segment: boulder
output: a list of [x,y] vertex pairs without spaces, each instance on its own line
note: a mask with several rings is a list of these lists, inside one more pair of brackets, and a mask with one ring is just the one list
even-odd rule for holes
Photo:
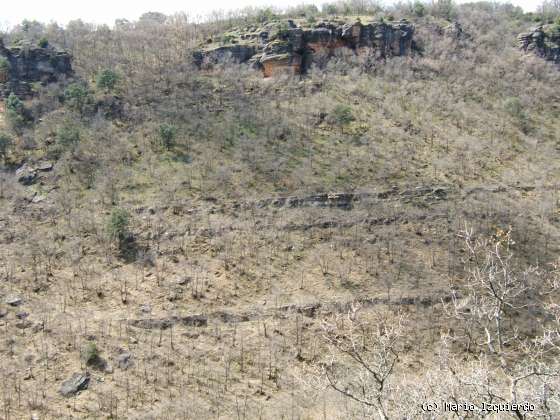
[[16,318],[21,320],[26,319],[29,315],[29,313],[25,311],[20,311],[16,313]]
[[119,368],[123,370],[126,370],[133,365],[132,354],[128,352],[126,352],[119,354],[116,358],[116,363]]
[[19,296],[15,295],[10,295],[5,299],[5,303],[9,305],[14,307],[19,306],[23,303],[23,299]]
[[29,186],[34,184],[39,178],[36,169],[32,167],[26,163],[16,170],[16,174],[18,177],[18,182],[25,186]]
[[38,194],[35,194],[31,200],[31,203],[36,204],[38,204],[43,202],[46,200],[46,196]]
[[48,172],[52,170],[53,169],[53,165],[52,163],[47,161],[42,161],[44,162],[39,162],[36,167],[36,170],[43,172]]
[[23,175],[18,178],[18,182],[25,186],[29,186],[34,184],[37,181],[38,177],[36,172],[31,172]]
[[63,382],[59,391],[62,396],[68,397],[72,396],[83,390],[88,388],[90,378],[88,373],[74,373],[70,378]]

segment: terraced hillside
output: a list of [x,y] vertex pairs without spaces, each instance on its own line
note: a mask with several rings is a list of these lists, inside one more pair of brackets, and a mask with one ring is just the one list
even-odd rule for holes
[[[471,418],[556,418],[560,412],[558,278],[560,243],[559,91],[560,73],[554,61],[518,44],[518,36],[540,23],[548,25],[549,16],[527,14],[512,6],[481,3],[461,6],[439,2],[380,10],[324,9],[303,8],[278,14],[266,9],[195,25],[178,16],[145,15],[138,22],[119,22],[111,28],[74,23],[57,31],[50,25],[6,32],[4,44],[47,40],[73,55],[74,78],[34,85],[31,98],[10,96],[0,117],[0,405],[4,418],[41,418],[222,419],[452,418],[450,411],[428,411],[422,402],[528,403],[533,410],[475,411]],[[414,30],[415,51],[411,54],[368,54],[346,47],[309,62],[304,75],[282,70],[263,78],[262,68],[218,57],[206,67],[192,61],[198,52],[224,47],[249,39],[241,28],[286,28],[290,21],[307,30],[330,28],[326,22],[353,23],[359,15],[362,27],[390,28],[405,19]],[[282,45],[294,53],[289,35]]]

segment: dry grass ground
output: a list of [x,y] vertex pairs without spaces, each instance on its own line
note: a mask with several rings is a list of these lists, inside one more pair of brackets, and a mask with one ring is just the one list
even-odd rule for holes
[[[456,234],[466,220],[487,220],[482,228],[491,232],[505,219],[491,203],[516,203],[516,214],[552,192],[483,188],[466,191],[448,191],[434,196],[432,188],[410,199],[409,195],[418,190],[370,192],[368,200],[354,202],[350,210],[319,206],[325,203],[298,208],[266,206],[262,203],[193,203],[187,208],[145,211],[134,216],[137,247],[158,248],[150,264],[124,264],[111,256],[104,258],[93,235],[83,235],[79,242],[70,242],[65,256],[40,238],[55,234],[61,238],[70,234],[68,221],[53,226],[48,219],[31,222],[33,215],[46,215],[54,200],[29,205],[21,212],[3,212],[3,239],[4,295],[18,295],[24,302],[18,307],[3,305],[4,377],[5,406],[8,413],[39,413],[41,418],[98,418],[102,412],[111,417],[165,418],[220,417],[314,417],[338,417],[341,397],[309,387],[326,350],[320,321],[334,314],[344,314],[353,302],[362,305],[364,313],[402,310],[412,319],[405,345],[408,350],[398,369],[402,374],[431,366],[440,331],[451,323],[440,307],[451,298],[450,286],[461,278],[460,254],[465,251]],[[548,238],[536,236],[539,220],[523,212],[528,231],[520,232],[518,249],[546,241],[550,256],[558,253],[558,236],[554,228]],[[89,389],[70,399],[58,395],[61,382],[75,372],[90,370],[91,378]],[[105,370],[85,366],[79,351],[88,342],[94,342],[109,365]],[[118,356],[126,351],[132,355],[132,365],[125,370],[119,367]],[[50,267],[32,265],[34,250],[39,261],[50,254]],[[32,232],[13,228],[24,221],[34,227]]]

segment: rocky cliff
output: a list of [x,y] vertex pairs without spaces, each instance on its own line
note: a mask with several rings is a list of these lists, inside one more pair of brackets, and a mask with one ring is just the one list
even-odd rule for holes
[[520,34],[518,38],[520,47],[523,51],[532,53],[549,61],[560,64],[560,25],[549,25],[539,26],[529,31],[529,32]]
[[248,62],[262,70],[265,77],[271,76],[280,72],[305,73],[311,65],[321,57],[331,57],[339,50],[347,50],[359,55],[370,53],[381,59],[410,54],[414,49],[414,26],[407,21],[385,22],[380,21],[363,23],[359,20],[349,22],[337,21],[328,21],[320,22],[310,27],[305,27],[289,19],[289,21],[270,23],[260,28],[251,27],[225,34],[218,43],[209,39],[207,45],[194,54],[195,63],[200,67],[208,66],[229,59],[238,63]]
[[71,57],[67,52],[59,51],[51,47],[41,48],[29,45],[21,47],[17,46],[6,48],[3,43],[0,39],[0,97],[7,96],[11,91],[21,97],[30,95],[32,91],[32,84],[37,82],[42,83],[48,83],[57,81],[72,74]]

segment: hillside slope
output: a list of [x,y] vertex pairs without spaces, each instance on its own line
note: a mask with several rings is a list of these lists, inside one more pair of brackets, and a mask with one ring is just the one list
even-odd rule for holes
[[[112,28],[73,22],[65,28],[28,24],[5,35],[5,44],[47,40],[72,54],[73,78],[34,83],[31,97],[6,97],[0,125],[0,373],[1,408],[6,418],[305,418],[448,418],[451,412],[426,410],[422,402],[464,401],[479,405],[496,401],[532,404],[533,410],[486,412],[491,418],[556,418],[560,412],[558,287],[559,215],[560,70],[556,64],[518,42],[518,35],[534,28],[536,17],[511,6],[482,3],[442,9],[443,3],[374,11],[350,10],[343,18],[307,9],[276,15],[266,10],[203,24],[191,24],[183,17],[148,14],[136,22],[119,22]],[[246,28],[285,27],[289,21],[315,27],[328,20],[357,21],[388,28],[405,18],[413,28],[414,51],[406,54],[379,54],[351,48],[332,48],[309,62],[303,75],[285,68],[268,73],[252,62],[219,56],[202,65],[192,58],[207,52],[247,40]],[[296,55],[290,36],[279,46]],[[259,55],[279,39],[267,39]]]

